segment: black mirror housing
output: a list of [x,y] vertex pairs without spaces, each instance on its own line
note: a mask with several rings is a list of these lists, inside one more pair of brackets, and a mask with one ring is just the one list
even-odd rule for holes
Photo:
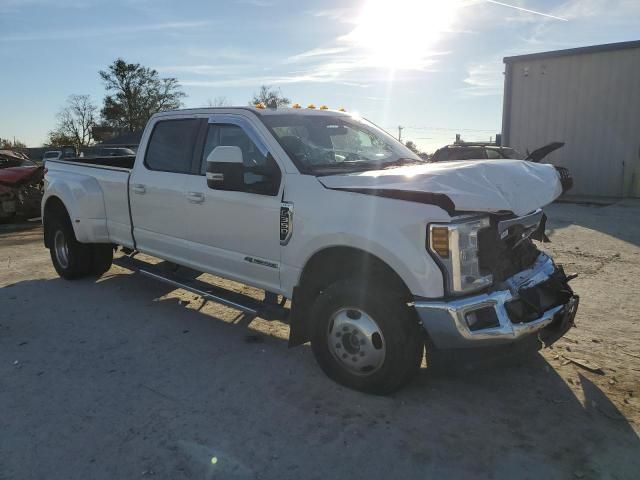
[[241,191],[244,189],[244,175],[243,154],[241,149],[236,146],[218,146],[211,152],[207,158],[207,184],[209,188],[220,190]]
[[244,168],[242,164],[232,163],[223,163],[207,162],[207,186],[212,189],[234,191],[240,191],[244,190]]

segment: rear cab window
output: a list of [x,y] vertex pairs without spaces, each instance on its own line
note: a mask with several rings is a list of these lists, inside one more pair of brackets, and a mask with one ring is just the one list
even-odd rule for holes
[[195,157],[194,157],[199,131],[203,123],[203,119],[193,118],[186,119],[174,119],[158,121],[154,127],[145,153],[144,164],[149,170],[188,174],[194,174]]

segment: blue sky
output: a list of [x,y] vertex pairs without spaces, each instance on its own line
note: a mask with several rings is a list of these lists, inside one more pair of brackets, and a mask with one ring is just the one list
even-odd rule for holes
[[640,0],[506,0],[499,2],[480,0],[325,0],[319,1],[279,0],[0,0],[0,57],[3,67],[0,77],[0,137],[17,138],[37,147],[55,125],[56,115],[70,94],[89,94],[99,106],[105,93],[97,72],[118,57],[158,69],[162,76],[177,76],[187,94],[185,107],[205,106],[208,100],[223,96],[234,104],[245,105],[261,84],[274,85],[295,102],[323,104],[355,111],[395,133],[399,124],[405,126],[404,135],[429,152],[453,139],[457,131],[466,139],[485,139],[501,130],[503,57],[540,51],[640,39]]

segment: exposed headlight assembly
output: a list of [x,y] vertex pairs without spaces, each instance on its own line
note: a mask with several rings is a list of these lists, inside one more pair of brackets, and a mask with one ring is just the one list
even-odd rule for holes
[[452,294],[462,294],[476,291],[493,284],[493,278],[491,274],[485,274],[480,271],[478,251],[478,231],[491,225],[488,217],[470,219],[450,224],[430,224],[428,228],[428,249],[434,254],[446,271],[448,291]]

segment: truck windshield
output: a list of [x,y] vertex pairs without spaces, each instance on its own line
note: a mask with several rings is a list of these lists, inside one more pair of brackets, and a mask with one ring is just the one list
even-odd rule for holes
[[384,168],[394,165],[423,162],[418,156],[391,136],[366,120],[344,115],[320,115],[311,113],[307,115],[303,114],[263,115],[261,118],[297,166],[303,171],[321,175],[347,171],[360,171]]

